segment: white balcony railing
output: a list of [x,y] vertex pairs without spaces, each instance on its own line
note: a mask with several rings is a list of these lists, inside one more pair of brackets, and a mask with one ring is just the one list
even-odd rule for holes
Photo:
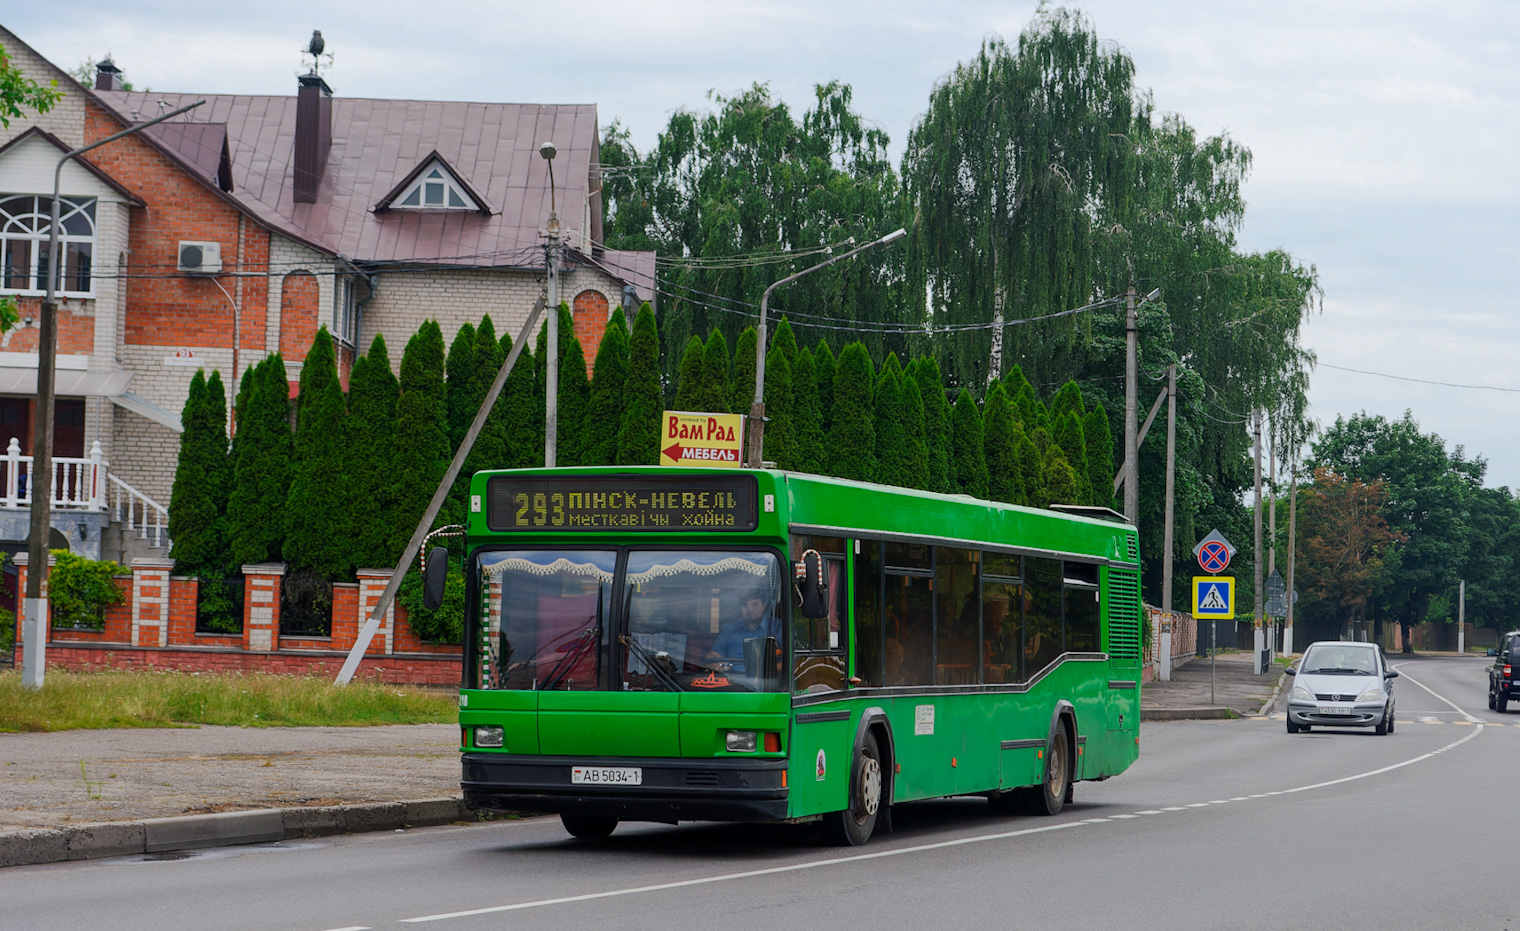
[[[110,472],[98,441],[93,444],[88,458],[55,457],[52,464],[51,501],[52,509],[111,513],[111,518],[155,547],[168,545],[167,524],[167,509]],[[23,510],[31,506],[33,486],[33,457],[21,454],[19,440],[12,437],[4,459],[4,497],[0,499],[0,509]]]

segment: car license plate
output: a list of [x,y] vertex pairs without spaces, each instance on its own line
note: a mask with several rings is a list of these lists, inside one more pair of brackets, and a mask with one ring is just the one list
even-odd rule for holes
[[572,784],[625,785],[642,785],[642,768],[624,767],[608,767],[572,766],[571,778]]
[[1326,706],[1318,706],[1318,713],[1322,715],[1350,715],[1354,713],[1353,709],[1348,707]]

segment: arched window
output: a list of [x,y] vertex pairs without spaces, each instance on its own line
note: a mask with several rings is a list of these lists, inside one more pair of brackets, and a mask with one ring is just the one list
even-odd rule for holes
[[576,295],[572,303],[572,314],[576,337],[580,341],[589,372],[593,365],[609,316],[609,303],[606,297],[599,291],[587,289]]
[[[50,197],[29,195],[0,195],[0,291],[27,294],[44,294],[46,286],[52,202]],[[92,258],[96,235],[96,200],[92,198],[65,198],[60,198],[59,261],[57,288],[62,297],[93,297]]]

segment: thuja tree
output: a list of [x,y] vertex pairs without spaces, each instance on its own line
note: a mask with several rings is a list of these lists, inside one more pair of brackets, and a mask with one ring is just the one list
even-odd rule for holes
[[200,369],[193,378],[182,417],[184,428],[171,498],[168,530],[173,543],[170,554],[179,572],[200,578],[199,621],[214,630],[235,631],[241,627],[241,605],[235,604],[222,582],[232,569],[229,547],[227,510],[232,478],[232,466],[226,433],[226,398],[219,373],[214,371],[208,380]]
[[472,403],[474,372],[474,352],[476,328],[467,321],[460,326],[448,351],[446,365],[446,387],[449,437],[451,450],[457,449],[480,399],[474,398]]
[[1076,474],[1057,444],[1053,442],[1046,448],[1042,458],[1042,483],[1039,499],[1035,502],[1038,506],[1047,507],[1057,504],[1073,504],[1080,503]]
[[904,484],[907,437],[901,409],[901,385],[902,371],[897,357],[894,353],[888,355],[877,374],[874,391],[875,457],[875,475],[873,480],[886,484]]
[[446,470],[450,458],[444,376],[444,346],[441,330],[436,321],[425,321],[409,341],[402,358],[395,434],[396,456],[393,479],[398,502],[391,540],[392,552],[403,552]]
[[623,417],[625,387],[628,379],[629,355],[629,336],[622,308],[616,308],[613,313],[604,332],[594,365],[586,423],[592,428],[587,435],[582,458],[584,465],[614,465],[617,459],[618,438]]
[[812,352],[805,348],[798,351],[792,373],[792,397],[794,445],[794,469],[808,473],[820,473],[824,471],[824,434]]
[[718,413],[728,411],[728,388],[730,361],[727,341],[720,329],[713,328],[703,349],[702,381],[695,411]]
[[1097,404],[1084,416],[1082,424],[1088,464],[1088,477],[1092,490],[1092,504],[1112,507],[1114,502],[1112,481],[1114,477],[1113,446],[1107,413],[1101,404]]
[[925,426],[925,407],[918,381],[910,374],[905,374],[901,380],[899,394],[899,408],[904,426],[903,474],[898,483],[910,487],[929,490],[929,451]]
[[[485,315],[474,331],[473,344],[467,347],[456,346],[451,349],[448,368],[452,379],[454,353],[467,351],[472,357],[467,369],[471,374],[471,382],[461,385],[458,393],[451,384],[448,393],[451,420],[456,397],[467,410],[459,437],[453,441],[456,453],[499,371],[502,357],[502,347],[489,314]],[[445,514],[440,518],[440,523],[461,523],[466,515],[470,480],[476,471],[503,467],[504,445],[499,422],[488,419],[473,443],[453,486]]]
[[1076,497],[1072,503],[1091,504],[1093,495],[1088,474],[1088,467],[1083,428],[1077,412],[1069,408],[1062,414],[1056,417],[1052,411],[1052,426],[1051,441],[1060,448],[1072,471],[1076,489]]
[[908,367],[920,388],[924,410],[924,439],[928,455],[927,488],[932,491],[945,493],[952,492],[949,461],[950,439],[950,406],[946,398],[941,374],[937,361],[931,356],[918,358]]
[[756,357],[757,335],[753,326],[742,331],[736,341],[730,372],[727,410],[732,413],[748,414],[753,403],[756,373]]
[[263,360],[244,383],[250,395],[238,405],[244,409],[244,418],[239,427],[233,483],[228,509],[231,555],[235,565],[280,560],[282,553],[285,508],[290,484],[292,440],[289,418],[289,394],[283,358],[277,352]]
[[346,403],[337,372],[333,340],[325,327],[320,327],[303,363],[300,378],[291,480],[285,513],[285,537],[282,553],[292,572],[309,571],[315,578],[329,582],[343,578],[353,568],[349,561],[347,514],[351,493],[344,475],[344,449],[346,445]]
[[827,444],[830,474],[844,478],[866,481],[875,479],[874,368],[863,343],[858,341],[845,346],[841,352],[832,382],[833,409]]
[[[519,468],[543,465],[542,426],[538,418],[535,377],[536,359],[525,344],[493,409],[491,417],[499,423],[505,467]],[[504,335],[501,342],[504,357],[510,355],[512,348],[511,335]]]
[[653,465],[659,462],[660,417],[663,409],[663,395],[660,385],[659,335],[652,308],[645,302],[638,312],[630,339],[628,375],[624,393],[625,401],[618,439],[617,465]]
[[701,411],[705,409],[697,406],[704,393],[704,345],[700,337],[694,333],[689,339],[683,352],[676,378],[676,389],[672,404],[673,409],[684,411]]
[[952,442],[954,475],[958,492],[984,498],[988,495],[988,473],[985,458],[983,423],[976,401],[968,389],[962,388],[958,396],[952,412]]
[[819,403],[822,414],[822,428],[826,436],[831,429],[834,403],[834,383],[836,367],[836,356],[826,342],[820,341],[813,354]]
[[1013,407],[1001,382],[994,382],[984,405],[983,417],[985,461],[988,472],[988,495],[993,500],[1014,504],[1025,504],[1024,479],[1017,453]]
[[396,490],[394,478],[396,416],[399,388],[383,337],[377,333],[366,355],[356,360],[350,375],[349,408],[345,472],[349,489],[348,504],[352,518],[350,529],[350,560],[355,567],[380,568],[394,565],[400,553],[392,549],[392,529],[395,523]]
[[[558,308],[557,359],[557,395],[555,449],[557,466],[569,465],[562,452],[571,446],[571,458],[581,455],[577,448],[581,441],[578,432],[584,420],[585,408],[580,395],[572,399],[568,410],[565,389],[569,367],[567,362],[579,341],[575,334],[573,320],[567,304],[562,301]],[[536,374],[536,410],[535,431],[539,439],[540,452],[534,464],[543,465],[542,451],[544,432],[547,428],[546,417],[548,391],[547,384],[547,326],[539,329],[536,342],[537,348],[533,357]],[[578,356],[584,361],[583,352],[576,352]]]
[[558,419],[558,444],[557,463],[563,466],[575,466],[589,464],[583,461],[589,425],[586,419],[589,408],[591,387],[587,376],[584,349],[572,330],[568,348],[561,362],[560,393]]

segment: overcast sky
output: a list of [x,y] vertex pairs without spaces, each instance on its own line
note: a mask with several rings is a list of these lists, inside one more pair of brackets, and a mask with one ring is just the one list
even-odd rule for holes
[[[1325,309],[1305,330],[1322,364],[1312,379],[1313,415],[1324,423],[1360,410],[1396,417],[1409,408],[1424,428],[1489,460],[1489,484],[1520,486],[1520,365],[1520,307],[1509,284],[1520,258],[1516,153],[1520,148],[1520,3],[1493,0],[1221,3],[1217,0],[1091,0],[1082,4],[1102,37],[1125,48],[1160,110],[1178,112],[1203,135],[1227,132],[1255,154],[1242,245],[1249,249],[1283,248],[1320,271]],[[161,91],[291,94],[310,29],[321,28],[336,61],[326,74],[337,95],[598,104],[603,126],[618,118],[646,149],[676,107],[701,108],[709,91],[730,92],[763,81],[801,114],[816,83],[837,79],[853,84],[858,111],[890,133],[896,156],[932,85],[994,33],[1014,41],[1035,10],[1034,2],[932,4],[795,0],[533,3],[266,2],[225,7],[196,2],[62,2],[11,6],[0,21],[51,60],[66,67],[110,51],[132,81]],[[1430,386],[1343,371],[1330,365],[1511,391]]]

